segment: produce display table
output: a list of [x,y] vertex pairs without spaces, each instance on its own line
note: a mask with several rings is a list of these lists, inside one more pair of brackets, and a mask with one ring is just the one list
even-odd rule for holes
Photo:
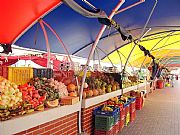
[[77,112],[81,109],[80,104],[81,103],[76,103],[78,104],[62,106],[56,108],[50,109],[40,112],[35,112],[28,115],[22,116],[9,120],[0,122],[0,135],[10,135],[18,133],[18,135],[28,134],[35,134],[40,133],[45,134],[52,133],[63,134],[61,133],[72,135],[77,133],[78,131],[78,127],[77,123],[78,119],[78,114]]
[[118,90],[113,92],[112,92],[104,94],[105,95],[101,95],[94,97],[92,97],[87,99],[83,99],[82,106],[82,108],[87,108],[98,104],[102,102],[107,101],[107,100],[116,96],[122,95],[122,90]]
[[[109,93],[103,94],[105,95],[100,95],[98,96],[85,99],[83,99],[82,106],[82,108],[87,108],[91,106],[93,106],[102,102],[107,101],[107,100],[116,96],[122,95],[122,90],[117,90]],[[133,90],[142,89],[144,90],[146,85],[148,86],[150,84],[142,83],[140,84],[126,88],[123,89],[123,93],[125,93],[129,92]]]
[[13,135],[11,134],[20,135],[31,135],[39,133],[46,134],[54,134],[52,133],[60,134],[64,134],[73,135],[78,133],[78,111],[82,110],[81,114],[82,114],[81,120],[82,118],[82,132],[88,133],[91,134],[94,132],[94,126],[93,122],[94,120],[93,113],[92,113],[94,109],[95,108],[107,102],[107,100],[116,96],[122,95],[122,90],[124,94],[133,90],[136,90],[142,87],[143,87],[143,90],[147,85],[146,83],[142,83],[137,85],[120,90],[115,91],[94,97],[83,99],[82,105],[79,103],[72,105],[61,106],[56,108],[48,109],[44,111],[40,112],[36,112],[22,116],[16,117],[12,119],[5,121],[0,122],[0,135]]
[[[82,111],[81,109],[82,113],[81,113],[82,115],[82,132],[89,134],[93,134],[94,130],[94,121],[93,110],[97,107],[105,103],[106,101],[107,103],[107,100],[116,96],[122,95],[122,90],[116,90],[118,91],[114,91],[110,93],[106,93],[106,94],[94,97],[89,98],[87,99],[83,99],[82,106]],[[129,92],[133,90],[137,90],[138,89],[138,85],[137,85],[123,89],[123,93],[125,93]],[[141,83],[143,84],[139,84],[139,86],[144,87],[145,89],[146,83]]]

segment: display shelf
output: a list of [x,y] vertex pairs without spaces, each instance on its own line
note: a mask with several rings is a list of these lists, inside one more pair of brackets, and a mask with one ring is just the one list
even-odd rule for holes
[[137,85],[136,85],[123,89],[123,94],[129,92],[133,90],[136,90],[137,89]]
[[137,85],[137,88],[144,87],[148,84],[145,82],[143,83],[141,83]]
[[21,132],[22,131],[26,130],[39,125],[52,121],[62,117],[66,116],[75,112],[80,111],[81,108],[80,103],[76,103],[78,104],[62,106],[51,109],[46,110],[41,112],[36,112],[26,115],[18,117],[5,121],[0,122],[0,135],[10,135]]
[[[82,107],[83,108],[87,108],[100,103],[106,101],[111,98],[117,96],[122,95],[122,90],[118,90],[110,93],[107,93],[103,95],[98,96],[85,99],[83,99],[82,104],[81,108]],[[129,92],[133,90],[137,90],[138,86],[138,85],[134,85],[136,86],[133,86],[123,89],[123,93],[125,93]],[[143,84],[139,84],[141,87],[146,85],[146,83],[141,83]]]
[[92,97],[87,99],[83,99],[82,104],[82,108],[87,108],[91,106],[95,105],[108,100],[110,98],[121,95],[123,93],[121,91],[123,90],[118,90],[116,91],[112,91],[114,92],[107,93],[103,95],[95,96],[97,97]]

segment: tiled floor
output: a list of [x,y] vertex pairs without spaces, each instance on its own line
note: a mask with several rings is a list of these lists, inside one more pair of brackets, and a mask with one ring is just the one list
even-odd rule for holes
[[120,135],[180,135],[180,81],[176,81],[175,86],[174,88],[171,87],[163,89],[158,89],[153,92],[154,93],[149,94],[149,97],[145,100],[145,105],[142,110],[138,111],[137,110],[137,115],[136,120],[123,129],[119,134]]

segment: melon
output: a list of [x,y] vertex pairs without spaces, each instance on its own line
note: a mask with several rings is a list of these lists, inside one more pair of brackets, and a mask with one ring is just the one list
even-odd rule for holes
[[86,90],[87,97],[92,97],[93,95],[93,91],[92,90],[88,90],[87,92]]
[[57,99],[52,101],[47,101],[46,104],[46,106],[50,108],[55,107],[57,107],[59,104],[59,100]]
[[69,96],[73,97],[77,97],[77,93],[75,92],[71,92],[70,91]]
[[94,89],[93,90],[93,96],[98,96],[99,94],[98,90]]
[[99,95],[100,95],[104,94],[102,89],[98,89],[99,93]]
[[71,83],[71,85],[70,83],[67,87],[68,92],[72,92],[75,91],[76,87],[75,85]]

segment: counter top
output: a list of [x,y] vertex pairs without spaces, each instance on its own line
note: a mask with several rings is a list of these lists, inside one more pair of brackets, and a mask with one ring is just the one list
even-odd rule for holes
[[22,116],[16,117],[12,119],[5,121],[0,122],[0,135],[11,135],[28,129],[45,123],[52,121],[65,116],[71,114],[80,110],[81,108],[80,103],[76,103],[78,104],[62,106],[50,109],[44,110],[46,111],[38,112],[38,111],[33,113]]
[[123,90],[118,90],[116,91],[112,91],[114,92],[107,93],[103,95],[100,95],[98,96],[85,99],[83,99],[82,104],[82,108],[88,108],[89,107],[97,104],[108,100],[110,98],[121,95],[123,93],[121,91]]

